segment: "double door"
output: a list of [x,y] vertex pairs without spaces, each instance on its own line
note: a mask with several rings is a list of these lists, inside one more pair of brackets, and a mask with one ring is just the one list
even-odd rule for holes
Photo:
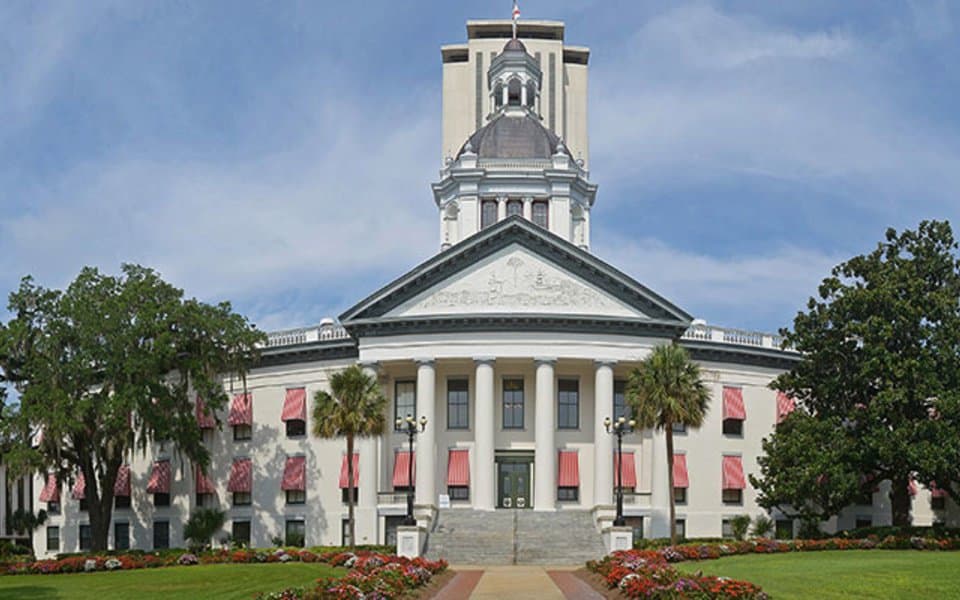
[[498,487],[499,493],[498,508],[514,508],[519,509],[530,508],[531,486],[530,482],[531,464],[525,461],[504,461],[498,463]]

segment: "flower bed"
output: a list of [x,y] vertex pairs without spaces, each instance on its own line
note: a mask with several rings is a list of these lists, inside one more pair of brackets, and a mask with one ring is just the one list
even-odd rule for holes
[[[193,565],[200,564],[300,562],[312,563],[317,562],[331,563],[333,567],[342,565],[332,563],[345,553],[343,548],[317,548],[313,549],[281,548],[277,549],[255,550],[251,549],[235,550],[222,549],[198,553],[183,551],[165,551],[154,553],[135,551],[124,553],[105,553],[101,555],[70,555],[55,559],[20,561],[0,568],[0,572],[7,575],[30,574],[51,574],[122,570]],[[372,551],[358,551],[358,555],[368,555],[387,556]]]
[[765,600],[767,596],[760,587],[748,582],[719,577],[695,575],[683,575],[670,565],[662,552],[649,550],[629,550],[615,552],[599,561],[592,561],[587,564],[588,569],[600,575],[610,589],[618,588],[627,598],[637,598],[667,600],[687,599],[710,600],[741,599],[746,600]]
[[327,561],[330,565],[348,568],[349,572],[343,578],[321,578],[313,588],[293,588],[257,596],[257,600],[341,600],[352,599],[375,600],[392,600],[401,597],[410,591],[427,584],[433,576],[447,569],[446,561],[431,561],[421,558],[412,559],[368,552],[345,552],[330,557]]

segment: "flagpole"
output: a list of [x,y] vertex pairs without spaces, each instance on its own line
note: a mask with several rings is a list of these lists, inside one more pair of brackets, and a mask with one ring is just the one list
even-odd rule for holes
[[513,39],[516,40],[517,38],[517,20],[519,16],[519,9],[516,0],[514,0],[513,4],[512,19],[512,31]]

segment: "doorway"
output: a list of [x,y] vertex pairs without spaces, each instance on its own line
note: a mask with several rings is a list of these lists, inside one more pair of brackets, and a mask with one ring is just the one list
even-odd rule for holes
[[526,456],[504,456],[497,459],[498,508],[515,509],[525,509],[532,508],[531,497],[531,487],[532,457]]

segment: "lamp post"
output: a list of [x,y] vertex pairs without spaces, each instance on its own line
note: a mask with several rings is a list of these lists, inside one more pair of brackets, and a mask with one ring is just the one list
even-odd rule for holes
[[397,418],[395,423],[398,430],[406,433],[408,437],[409,448],[408,463],[407,511],[403,524],[406,526],[416,526],[416,521],[413,515],[414,497],[413,467],[414,463],[414,454],[413,445],[414,439],[418,432],[424,431],[427,425],[427,418],[422,416],[419,423],[419,429],[415,418],[409,414],[404,418]]
[[613,434],[617,437],[616,496],[616,515],[613,525],[617,527],[625,526],[626,522],[623,516],[622,461],[622,439],[625,434],[632,433],[636,425],[636,421],[632,419],[628,421],[622,416],[613,421],[608,417],[605,418],[604,423],[606,431]]

